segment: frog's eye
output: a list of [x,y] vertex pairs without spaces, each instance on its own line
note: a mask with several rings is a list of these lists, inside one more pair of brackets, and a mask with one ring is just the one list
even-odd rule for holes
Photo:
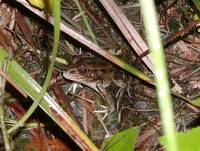
[[89,72],[89,77],[92,78],[96,78],[97,77],[97,73],[93,71]]
[[86,75],[88,72],[88,67],[85,65],[81,65],[78,69],[80,75]]

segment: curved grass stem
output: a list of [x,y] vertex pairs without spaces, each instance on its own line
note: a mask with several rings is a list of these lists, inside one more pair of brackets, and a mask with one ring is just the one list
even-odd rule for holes
[[164,57],[163,48],[159,32],[159,30],[156,16],[155,5],[153,0],[140,0],[142,10],[143,14],[144,23],[147,35],[148,42],[150,50],[151,54],[152,52],[153,60],[155,77],[157,96],[159,103],[160,112],[163,125],[164,133],[166,135],[167,143],[166,149],[170,151],[177,151],[178,147],[175,132],[175,123],[173,119],[173,115],[172,102],[170,92],[168,77]]

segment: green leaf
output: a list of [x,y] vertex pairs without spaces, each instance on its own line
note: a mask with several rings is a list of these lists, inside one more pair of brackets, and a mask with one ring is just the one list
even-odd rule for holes
[[107,140],[104,141],[100,150],[103,151],[103,150],[110,151],[133,151],[135,147],[134,145],[135,145],[138,133],[138,127],[133,127],[130,129],[128,129],[119,133],[118,133],[112,137],[107,139]]
[[195,105],[200,105],[200,97],[199,100],[198,98],[194,104]]
[[[198,128],[194,128],[190,130],[190,131],[186,133],[180,132],[178,132],[176,136],[178,141],[178,145],[179,151],[200,151],[200,144],[199,146],[200,138],[200,127],[196,127]],[[165,145],[165,148],[170,148],[167,146],[166,137],[167,136],[161,136],[163,137],[159,137],[159,140],[164,147]]]
[[50,14],[51,13],[51,9],[52,1],[50,0],[28,0],[31,4],[32,5],[41,9],[44,9],[45,13]]
[[[196,4],[194,5],[189,9],[195,13],[194,18],[195,21],[199,19],[200,17],[200,10],[199,6],[200,8],[200,4],[199,0],[196,1],[198,2],[193,2]],[[196,24],[197,31],[200,32],[200,24],[198,24],[197,26]]]
[[29,1],[32,5],[37,7],[41,9],[43,9],[45,4],[44,5],[44,1],[42,0],[29,0]]

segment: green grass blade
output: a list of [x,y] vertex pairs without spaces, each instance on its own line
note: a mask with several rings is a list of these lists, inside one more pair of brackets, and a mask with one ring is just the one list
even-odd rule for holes
[[[42,98],[39,105],[67,134],[77,143],[82,150],[92,150],[96,151],[98,150],[94,144],[91,141],[85,134],[74,122],[58,104],[45,92],[47,90],[45,90],[48,85],[48,77],[47,80],[47,86],[46,84],[42,91],[42,89],[32,77],[14,60],[12,60],[9,67],[8,71],[8,75],[11,79],[17,83],[17,85],[21,87],[29,96],[31,98],[35,101],[34,104],[40,100],[40,96]],[[55,34],[54,49],[55,50],[56,49],[53,53],[54,54],[53,58],[55,59],[56,54],[57,48],[55,46],[58,43],[59,39],[59,20],[55,19],[55,27],[54,31],[55,31],[57,30],[57,34]],[[8,55],[4,50],[0,48],[0,58],[2,62],[3,65]],[[60,1],[55,0],[53,5],[56,6],[60,7]],[[60,17],[59,12],[56,12],[60,9],[54,9],[56,10],[54,15],[58,17]],[[51,66],[53,67],[53,65],[55,61],[51,61],[53,62]],[[50,76],[52,68],[49,72]],[[41,92],[43,91],[44,95]],[[37,103],[35,106],[37,107]]]
[[172,102],[171,98],[169,85],[167,73],[166,66],[164,58],[163,48],[161,40],[156,16],[156,11],[155,5],[153,0],[140,0],[142,10],[144,19],[144,23],[147,35],[148,42],[150,50],[152,54],[154,67],[155,78],[156,86],[157,96],[159,103],[160,112],[163,125],[164,133],[166,135],[168,146],[167,150],[172,151],[177,151],[178,149],[176,137],[175,132],[175,124],[173,119],[173,115]]
[[79,11],[82,15],[83,20],[87,28],[87,30],[88,30],[91,37],[95,44],[98,45],[94,34],[92,31],[92,30],[88,22],[86,17],[83,12],[78,0],[75,0],[75,2],[79,10]]
[[199,11],[200,9],[200,1],[198,0],[193,0],[194,3],[198,9]]
[[[96,151],[98,150],[94,144],[91,141],[85,134],[74,122],[62,108],[46,93],[45,93],[42,100],[39,105],[49,116],[51,118],[67,133],[83,150],[92,150]],[[12,60],[9,67],[8,72],[8,76],[14,81],[27,93],[29,97],[36,101],[37,98],[39,93],[40,93],[42,88],[40,86],[20,65],[14,60]],[[6,52],[2,49],[0,47],[0,58],[2,62],[3,66],[8,56]]]
[[18,123],[8,130],[8,133],[10,133],[12,132],[25,122],[33,113],[39,104],[42,98],[48,87],[51,77],[55,62],[58,48],[60,33],[60,1],[54,0],[52,0],[53,13],[54,19],[54,39],[53,54],[51,62],[46,78],[43,86],[41,91],[38,96],[36,100],[31,106],[28,110],[26,114],[18,121]]

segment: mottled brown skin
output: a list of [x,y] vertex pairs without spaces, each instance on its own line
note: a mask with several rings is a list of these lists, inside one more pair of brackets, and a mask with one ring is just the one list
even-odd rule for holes
[[91,58],[79,56],[73,56],[72,59],[71,64],[66,67],[65,71],[68,71],[72,73],[78,74],[84,76],[88,78],[96,79],[98,78],[96,72],[102,70],[110,70],[113,66],[102,59],[100,58],[94,57],[96,58]]

